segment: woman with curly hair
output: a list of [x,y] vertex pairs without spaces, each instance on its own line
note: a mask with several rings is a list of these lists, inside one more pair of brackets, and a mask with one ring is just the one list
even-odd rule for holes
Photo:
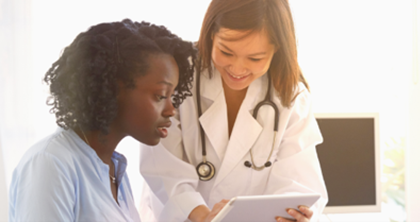
[[167,129],[171,124],[170,117],[174,116],[176,109],[190,93],[196,51],[191,43],[184,41],[163,27],[144,22],[139,23],[126,19],[121,22],[104,23],[93,26],[86,31],[79,34],[70,46],[66,47],[59,59],[55,62],[45,75],[44,80],[50,87],[51,95],[46,103],[52,107],[50,111],[56,115],[57,131],[36,144],[27,151],[14,171],[10,192],[10,221],[140,221],[133,199],[131,188],[125,171],[127,163],[125,157],[115,151],[118,144],[124,137],[129,136],[145,144],[155,145],[168,135]]

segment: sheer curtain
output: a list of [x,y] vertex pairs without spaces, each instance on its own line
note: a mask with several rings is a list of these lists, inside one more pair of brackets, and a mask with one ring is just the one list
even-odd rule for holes
[[0,210],[0,221],[6,221],[6,220],[8,216],[8,212],[7,210],[8,208],[7,195],[8,197],[7,192],[6,181],[5,172],[3,160],[3,154],[1,146],[1,140],[0,142]]
[[417,221],[419,217],[418,213],[418,209],[420,209],[420,177],[419,179],[420,171],[420,118],[420,45],[420,0],[413,0],[413,66],[413,70],[409,85],[410,92],[409,96],[410,100],[408,113],[410,121],[409,122],[409,139],[407,155],[406,159],[408,171],[406,176],[407,180],[406,186],[407,192],[406,196],[407,202],[407,221]]
[[10,181],[11,171],[14,167],[14,163],[20,158],[20,156],[32,142],[35,134],[34,122],[35,116],[33,112],[33,93],[34,85],[32,81],[31,42],[31,19],[30,0],[16,0],[14,1],[0,0],[0,101],[0,150],[0,189],[0,221],[6,221],[7,215],[7,195],[5,190]]

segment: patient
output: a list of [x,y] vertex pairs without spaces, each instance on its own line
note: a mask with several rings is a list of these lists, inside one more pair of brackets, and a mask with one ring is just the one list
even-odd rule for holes
[[52,66],[45,75],[44,80],[49,85],[51,95],[46,103],[52,107],[50,112],[55,114],[58,127],[56,132],[37,143],[27,151],[14,171],[10,191],[9,221],[140,221],[133,199],[130,184],[126,172],[127,161],[125,157],[115,151],[118,144],[124,137],[129,136],[145,144],[154,145],[167,136],[167,129],[171,124],[169,118],[174,115],[175,107],[179,106],[187,96],[191,96],[190,87],[194,68],[195,50],[191,43],[182,40],[162,26],[156,26],[145,22],[139,23],[127,19],[120,22],[99,24],[78,35],[70,46],[66,47],[60,58]]

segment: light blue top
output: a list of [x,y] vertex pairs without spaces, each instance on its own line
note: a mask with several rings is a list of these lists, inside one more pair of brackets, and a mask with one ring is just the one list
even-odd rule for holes
[[51,221],[87,221],[91,222],[98,221],[109,221],[113,222],[126,221],[140,221],[139,215],[135,206],[129,181],[126,173],[127,159],[121,154],[114,152],[112,157],[115,167],[118,189],[118,203],[114,200],[110,186],[109,167],[97,155],[95,151],[91,148],[73,131],[59,128],[55,133],[34,145],[27,151],[14,171],[9,196],[9,221],[40,221],[44,222]]

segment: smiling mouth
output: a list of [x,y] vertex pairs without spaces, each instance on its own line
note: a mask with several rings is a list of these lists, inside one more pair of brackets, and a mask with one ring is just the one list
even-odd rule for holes
[[239,76],[237,76],[233,74],[228,71],[225,71],[229,74],[228,75],[235,79],[239,79],[237,80],[242,79],[243,79],[249,76],[250,74]]

